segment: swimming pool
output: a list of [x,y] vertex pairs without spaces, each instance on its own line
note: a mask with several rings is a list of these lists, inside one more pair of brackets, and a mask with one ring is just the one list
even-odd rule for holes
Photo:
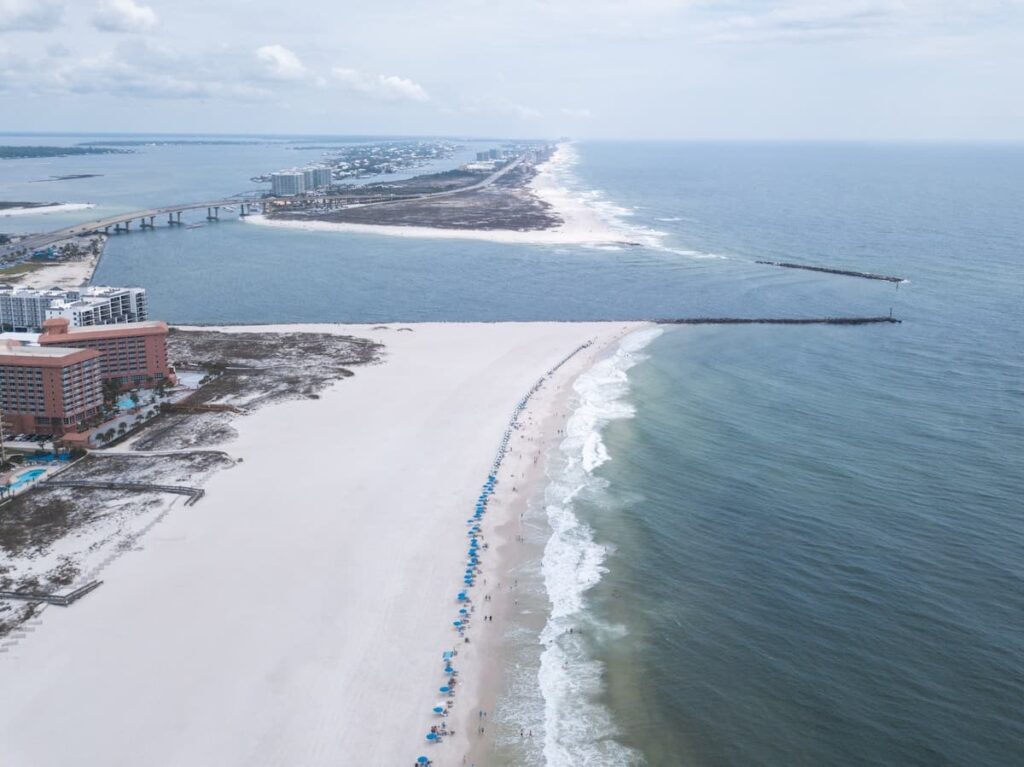
[[34,469],[21,473],[17,478],[9,487],[10,493],[18,490],[25,485],[35,480],[41,475],[45,473],[45,469]]

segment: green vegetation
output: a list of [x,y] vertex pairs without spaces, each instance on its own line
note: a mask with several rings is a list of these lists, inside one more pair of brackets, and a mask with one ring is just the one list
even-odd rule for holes
[[76,146],[71,147],[49,146],[20,146],[0,145],[0,160],[9,159],[44,158],[80,155],[115,154],[128,153],[128,150],[105,147],[98,147]]
[[16,277],[43,268],[47,264],[39,262],[25,262],[4,268],[0,268],[0,277]]

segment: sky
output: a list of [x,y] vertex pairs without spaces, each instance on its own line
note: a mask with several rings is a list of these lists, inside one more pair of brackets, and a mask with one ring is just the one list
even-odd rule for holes
[[371,0],[246,0],[0,0],[0,131],[380,134],[643,139],[804,140],[1024,140],[1024,0]]

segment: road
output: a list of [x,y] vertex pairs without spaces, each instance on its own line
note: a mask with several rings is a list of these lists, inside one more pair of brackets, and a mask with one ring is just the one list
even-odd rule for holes
[[[0,249],[0,254],[24,249],[32,251],[78,236],[95,232],[129,222],[189,210],[218,207],[255,201],[241,198],[230,198],[212,201],[174,205],[130,212],[67,227],[50,232],[31,235]],[[437,192],[430,192],[396,198],[357,203],[359,207],[388,204],[428,198],[448,196],[477,190],[491,185],[503,176],[517,167],[526,159],[524,154],[479,182],[465,187]],[[333,199],[349,199],[340,196]]]
[[182,211],[231,205],[249,201],[235,198],[214,201],[174,205],[124,213],[98,220],[75,225],[50,232],[31,235],[6,247],[10,251],[25,249],[30,251],[39,249],[60,241],[139,219],[144,219]]

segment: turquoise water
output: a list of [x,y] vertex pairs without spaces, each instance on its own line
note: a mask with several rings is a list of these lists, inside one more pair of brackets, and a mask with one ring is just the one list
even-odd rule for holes
[[10,491],[13,492],[18,490],[36,479],[46,472],[42,469],[33,469],[20,474],[17,478],[10,486]]
[[[545,679],[548,696],[534,711],[544,753],[522,764],[847,765],[1024,764],[1024,518],[1024,338],[1024,148],[1019,146],[583,143],[569,185],[647,245],[617,250],[414,240],[270,230],[232,221],[187,231],[160,230],[111,240],[96,281],[146,285],[154,315],[181,322],[578,319],[721,315],[883,314],[892,308],[905,324],[875,327],[672,327],[607,376],[587,382],[590,414],[576,422],[604,441],[580,439],[577,470],[584,489],[551,512],[578,523],[579,571],[581,609],[572,619],[587,630],[565,645],[566,674]],[[216,165],[198,168],[169,148],[159,160],[211,194],[239,191],[221,169],[239,164],[238,178],[261,172],[278,150],[218,149]],[[758,266],[757,259],[798,261],[906,276],[903,286]],[[124,176],[149,185],[136,193],[141,205],[171,191],[152,179],[142,168]],[[552,486],[563,480],[570,446],[552,466]],[[119,190],[121,206],[136,199],[130,185]]]

